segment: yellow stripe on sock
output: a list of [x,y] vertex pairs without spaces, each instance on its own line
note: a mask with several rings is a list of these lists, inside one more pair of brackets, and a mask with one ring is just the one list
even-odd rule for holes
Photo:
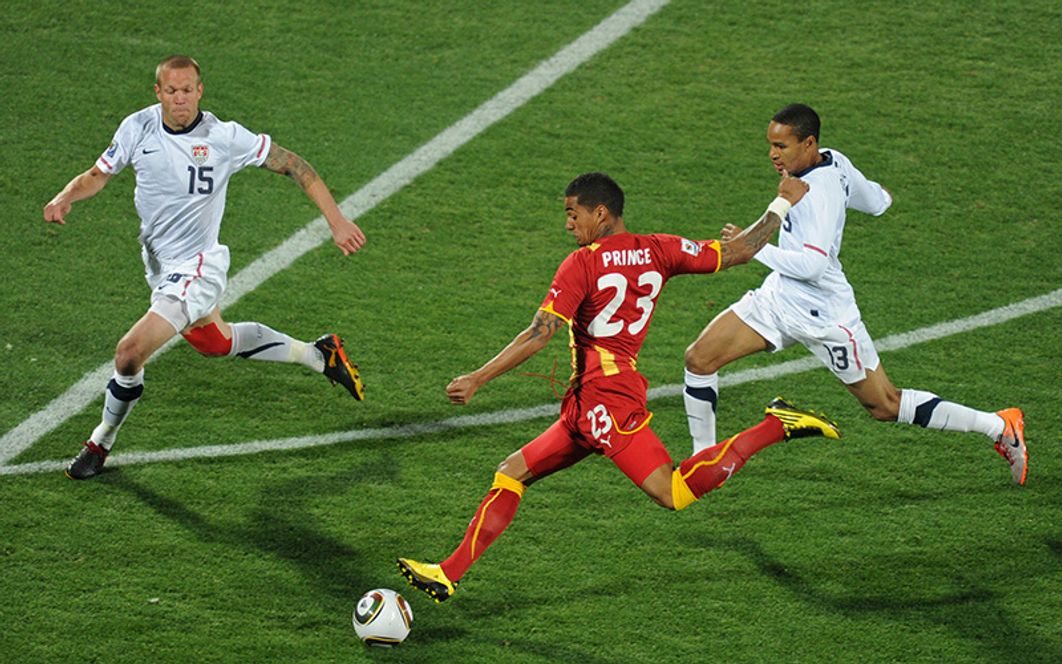
[[[719,462],[726,453],[729,450],[733,443],[741,434],[736,434],[726,441],[722,449],[714,459],[701,461],[696,464],[683,476],[683,480],[689,477],[700,467],[704,465],[714,465]],[[675,472],[680,472],[677,468]]]
[[690,489],[682,475],[680,470],[676,468],[673,472],[672,479],[672,497],[674,508],[677,511],[685,508],[697,500],[697,498]]
[[517,480],[499,472],[495,474],[491,490],[498,489],[499,491],[484,505],[477,518],[477,524],[470,543],[470,553],[471,557],[475,558],[475,548],[478,537],[483,521],[483,516],[500,494],[502,490],[509,490],[521,497],[525,489],[525,485]]

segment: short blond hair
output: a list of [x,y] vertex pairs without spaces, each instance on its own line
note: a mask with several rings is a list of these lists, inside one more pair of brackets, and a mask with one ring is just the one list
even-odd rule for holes
[[156,84],[160,84],[161,72],[166,69],[181,69],[190,67],[195,69],[197,76],[197,84],[202,82],[200,66],[196,60],[190,56],[180,55],[173,55],[166,58],[159,63],[156,68]]

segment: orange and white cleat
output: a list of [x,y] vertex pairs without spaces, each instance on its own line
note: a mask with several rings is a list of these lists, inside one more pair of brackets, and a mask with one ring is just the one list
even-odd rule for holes
[[1018,408],[1009,408],[996,412],[1004,421],[1004,430],[995,443],[995,450],[1008,461],[1014,482],[1019,485],[1024,485],[1026,480],[1028,463],[1028,454],[1024,436],[1024,427],[1023,412]]

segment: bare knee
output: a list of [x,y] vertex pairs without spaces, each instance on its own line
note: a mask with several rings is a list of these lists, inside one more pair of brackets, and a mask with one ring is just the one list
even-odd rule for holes
[[146,361],[145,352],[136,340],[127,336],[122,338],[116,346],[114,363],[116,369],[119,374],[127,376],[131,376],[140,371]]
[[650,498],[659,506],[670,511],[675,511],[675,507],[673,498],[670,492],[663,495],[654,495],[650,494]]
[[719,360],[711,354],[698,347],[696,342],[688,347],[685,352],[685,366],[688,371],[695,374],[707,376],[718,372],[721,367]]
[[510,458],[508,456],[506,459],[499,463],[495,469],[497,473],[500,473],[511,477],[512,469],[513,464],[510,462]]
[[528,467],[521,450],[517,450],[504,459],[496,468],[496,472],[513,479],[527,486],[533,483],[536,479]]
[[643,492],[659,506],[669,510],[675,510],[675,505],[672,493],[673,469],[670,464],[663,464],[647,476],[640,485]]

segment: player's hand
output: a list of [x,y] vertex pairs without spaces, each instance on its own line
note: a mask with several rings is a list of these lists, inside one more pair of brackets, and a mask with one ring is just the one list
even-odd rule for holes
[[55,223],[61,225],[65,225],[65,215],[71,211],[71,204],[53,199],[44,207],[43,214],[45,222]]
[[787,170],[783,169],[781,181],[778,186],[778,196],[786,199],[793,205],[799,202],[809,189],[809,185],[800,179],[790,175]]
[[453,379],[448,385],[446,389],[447,395],[451,403],[459,405],[467,404],[481,385],[472,374],[466,374]]
[[729,242],[742,232],[742,228],[729,223],[724,226],[720,232],[720,239],[725,242]]
[[332,229],[332,234],[336,245],[343,253],[345,257],[357,251],[365,244],[366,238],[364,234],[358,226],[352,222],[346,219],[341,217],[341,221],[336,224]]

